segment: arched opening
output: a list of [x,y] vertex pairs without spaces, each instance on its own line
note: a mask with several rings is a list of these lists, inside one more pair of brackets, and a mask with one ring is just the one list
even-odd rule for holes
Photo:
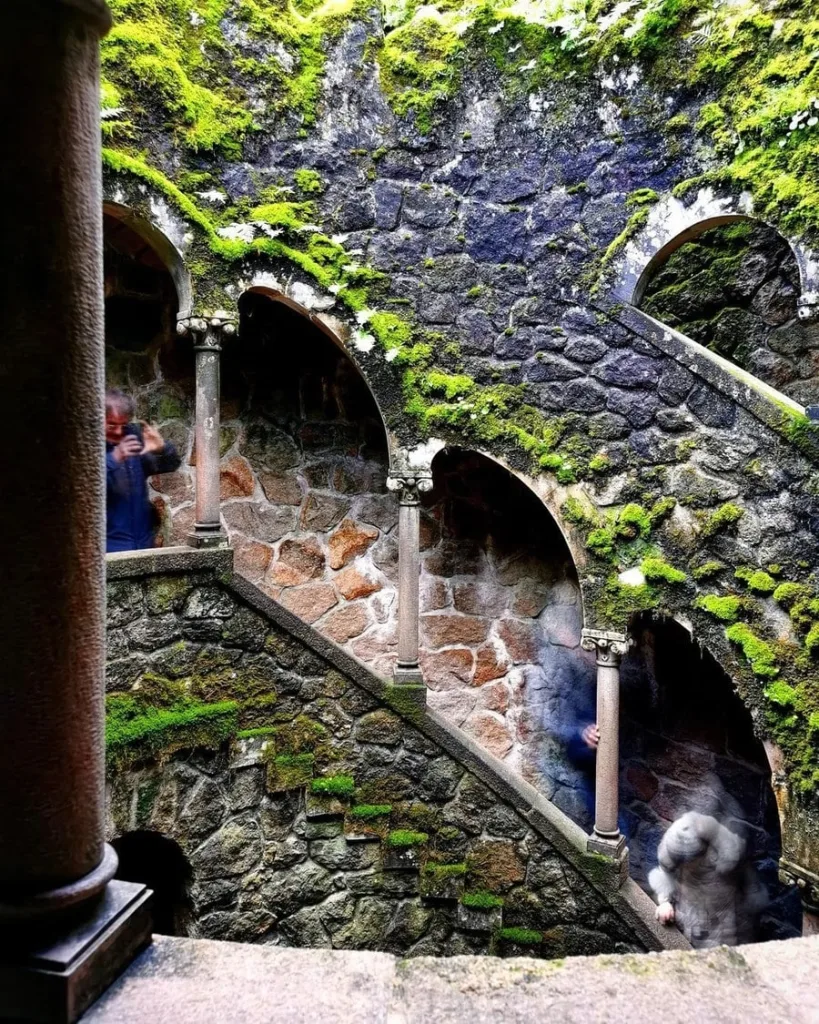
[[733,688],[730,679],[708,651],[701,649],[677,622],[644,614],[635,617],[631,629],[636,645],[621,667],[621,826],[628,838],[632,876],[645,887],[649,871],[657,864],[657,845],[670,824],[690,810],[712,815],[746,840],[748,857],[767,891],[769,901],[759,921],[757,939],[784,938],[799,934],[801,915],[798,893],[779,884],[776,867],[780,853],[780,827],[768,763],[762,743],[754,736],[750,715]]
[[236,569],[307,622],[370,663],[379,647],[374,638],[390,618],[395,596],[392,578],[375,557],[376,548],[397,525],[397,499],[386,491],[388,444],[380,413],[363,378],[344,351],[303,313],[258,291],[242,295],[238,338],[225,346],[222,355],[222,448],[221,481],[222,514],[235,552]]
[[691,228],[665,245],[647,266],[635,291],[635,301],[643,311],[715,352],[805,405],[815,401],[819,382],[819,331],[797,319],[797,303],[801,290],[799,266],[791,245],[774,229],[758,221],[737,217],[720,222],[708,221]]
[[[179,337],[176,332],[177,316],[190,301],[190,283],[178,253],[159,231],[126,208],[106,202],[103,216],[105,307],[106,385],[121,389],[135,400],[135,420],[146,420],[157,426],[163,438],[173,443],[183,460],[189,453],[191,441],[190,423],[193,405],[193,355],[190,341]],[[156,544],[165,543],[169,540],[171,500],[192,502],[192,490],[183,473],[152,477],[148,492],[156,511]]]
[[422,524],[421,627],[421,662],[429,692],[429,704],[446,714],[492,752],[551,795],[555,788],[543,772],[540,754],[546,710],[573,662],[585,659],[579,647],[582,618],[579,584],[569,550],[553,518],[535,493],[501,465],[476,452],[450,447],[439,452],[432,463],[434,489],[425,496]]
[[155,933],[184,937],[188,934],[192,911],[189,891],[192,875],[190,865],[176,842],[155,832],[136,830],[111,841],[119,859],[116,878],[126,881],[142,883],[154,892],[152,909]]

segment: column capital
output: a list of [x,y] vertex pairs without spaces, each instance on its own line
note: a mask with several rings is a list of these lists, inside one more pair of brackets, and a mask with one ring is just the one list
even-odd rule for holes
[[804,907],[814,914],[819,913],[819,877],[813,872],[782,857],[779,862],[779,879],[784,884],[798,887]]
[[619,665],[621,658],[626,654],[633,643],[632,639],[626,634],[617,632],[583,628],[581,636],[581,645],[584,650],[596,652],[598,665],[605,666],[615,666]]
[[399,500],[402,505],[417,505],[420,501],[420,493],[432,491],[433,484],[431,473],[408,473],[390,474],[387,479],[387,490],[399,493]]
[[191,315],[177,319],[177,334],[181,336],[192,335],[195,349],[202,350],[221,351],[223,337],[234,336],[237,332],[237,319],[228,313],[220,312],[215,314]]

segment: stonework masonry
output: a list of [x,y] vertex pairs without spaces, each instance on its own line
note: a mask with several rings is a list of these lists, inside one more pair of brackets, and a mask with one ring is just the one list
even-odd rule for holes
[[177,842],[191,866],[192,935],[259,942],[385,950],[403,954],[520,953],[548,956],[657,948],[680,937],[654,925],[652,904],[631,881],[618,890],[604,861],[585,853],[585,836],[552,805],[434,712],[413,711],[396,688],[384,684],[335,646],[238,576],[230,576],[231,553],[169,551],[109,559],[109,837],[149,829]]

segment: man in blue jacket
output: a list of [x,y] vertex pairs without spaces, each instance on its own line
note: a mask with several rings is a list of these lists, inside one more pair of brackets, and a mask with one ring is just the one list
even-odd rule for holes
[[155,474],[176,471],[181,461],[173,445],[164,441],[157,430],[151,424],[133,424],[134,404],[132,399],[119,390],[108,390],[106,396],[107,533],[106,552],[126,551],[155,547],[156,514],[147,496],[147,478]]

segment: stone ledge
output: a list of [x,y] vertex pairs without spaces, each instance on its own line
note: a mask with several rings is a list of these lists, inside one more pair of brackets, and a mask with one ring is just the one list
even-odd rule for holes
[[808,1024],[816,1019],[812,993],[819,984],[819,937],[703,951],[679,951],[639,955],[578,957],[555,961],[467,956],[403,960],[384,953],[296,949],[157,936],[152,945],[82,1019],[85,1024],[139,1024],[146,1022],[188,1024],[217,1021],[221,1024],[414,1024],[490,1024],[554,1019],[572,1024],[606,1024],[622,1020],[634,1024],[688,1024],[692,1019],[701,1024]]
[[233,550],[229,548],[211,549],[197,549],[183,546],[106,554],[106,572],[108,581],[169,573],[185,573],[208,572],[220,575],[230,575],[233,571]]
[[612,315],[616,321],[667,355],[783,437],[788,438],[783,428],[789,414],[805,416],[804,407],[758,378],[679,332],[663,324],[638,308],[627,305]]

